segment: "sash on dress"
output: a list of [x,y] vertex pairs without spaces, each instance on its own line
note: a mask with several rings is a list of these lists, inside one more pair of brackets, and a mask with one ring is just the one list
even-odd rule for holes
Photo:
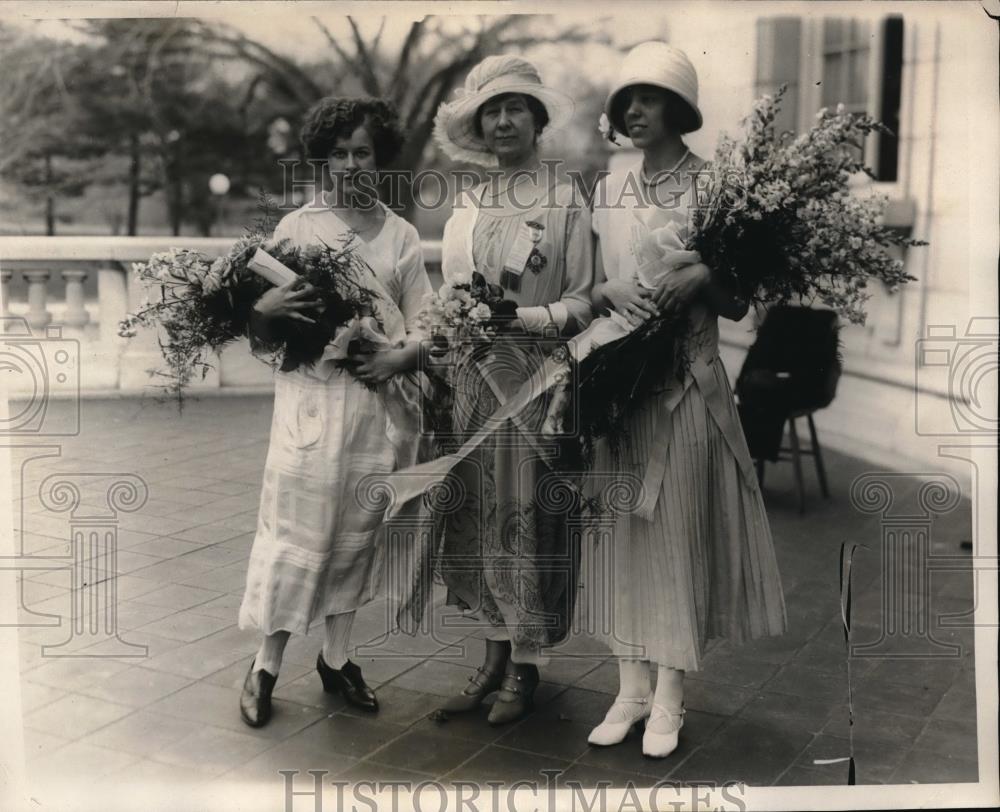
[[[758,487],[755,471],[739,429],[724,401],[710,365],[719,362],[717,354],[709,358],[696,358],[684,383],[675,385],[658,419],[654,444],[645,467],[643,499],[637,512],[643,518],[651,521],[666,470],[666,452],[669,444],[672,413],[691,384],[696,384],[750,486]],[[560,382],[566,363],[548,358],[514,395],[505,400],[501,398],[501,407],[456,452],[390,475],[394,497],[386,512],[386,519],[395,517],[404,505],[444,479],[453,467],[473,452],[506,421],[514,419],[538,397]],[[674,223],[668,222],[662,227],[650,228],[651,223],[642,223],[647,230],[640,254],[640,281],[654,288],[665,273],[700,261],[699,253],[685,249],[680,231]],[[457,207],[445,227],[442,246],[442,272],[446,282],[453,284],[470,280],[475,268],[473,256],[473,233],[479,211],[470,194],[465,193],[465,206]],[[628,335],[636,327],[614,316],[595,318],[588,327],[567,342],[567,349],[578,363],[599,347]]]

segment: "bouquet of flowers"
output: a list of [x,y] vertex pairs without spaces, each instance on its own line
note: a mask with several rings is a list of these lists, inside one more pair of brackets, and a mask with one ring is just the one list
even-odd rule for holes
[[[226,256],[214,259],[188,249],[174,249],[153,255],[148,262],[135,264],[134,271],[150,292],[139,310],[119,323],[119,335],[132,338],[140,327],[162,327],[158,340],[168,371],[155,373],[169,378],[165,388],[182,402],[184,388],[197,376],[204,377],[211,367],[210,357],[232,341],[250,336],[254,352],[287,371],[320,360],[328,343],[352,321],[373,316],[375,295],[363,285],[368,266],[358,257],[350,238],[337,246],[320,246],[299,250],[287,241],[269,241],[266,223],[251,229],[237,241]],[[296,322],[281,325],[279,333],[266,340],[250,334],[254,303],[276,280],[269,274],[262,276],[258,268],[262,250],[268,266],[282,270],[287,279],[296,275],[315,287],[324,307],[315,324]]]
[[440,357],[460,347],[492,341],[503,325],[515,317],[516,303],[504,299],[502,287],[488,283],[482,274],[475,272],[467,279],[458,279],[442,285],[437,292],[428,294],[420,318],[422,328],[431,339],[432,353]]
[[[744,122],[746,136],[740,141],[723,136],[709,172],[710,183],[699,197],[690,230],[673,223],[651,224],[641,247],[639,283],[654,287],[657,275],[702,260],[718,278],[731,281],[748,304],[764,307],[792,302],[825,305],[853,323],[864,323],[868,284],[875,279],[892,291],[913,278],[885,250],[889,245],[908,246],[923,245],[880,224],[886,198],[851,194],[849,178],[860,171],[872,176],[859,156],[866,135],[888,130],[870,116],[823,109],[817,114],[815,126],[799,136],[775,134],[774,121],[784,87],[774,96],[762,96]],[[582,362],[580,370],[580,444],[585,459],[590,457],[595,439],[606,436],[616,443],[624,435],[625,419],[672,375],[682,378],[690,366],[684,347],[691,338],[687,316],[670,312],[648,319],[622,338],[599,347]]]
[[429,338],[431,362],[425,369],[435,396],[424,401],[424,418],[435,435],[448,436],[453,434],[453,411],[456,395],[457,377],[492,347],[494,341],[516,317],[516,302],[504,299],[502,287],[488,282],[482,274],[475,272],[454,278],[426,297],[420,317],[420,327]]

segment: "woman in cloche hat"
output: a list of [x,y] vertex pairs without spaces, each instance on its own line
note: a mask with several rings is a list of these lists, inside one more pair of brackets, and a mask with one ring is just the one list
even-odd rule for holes
[[[642,749],[646,756],[665,757],[676,748],[683,719],[683,673],[701,668],[707,642],[716,637],[736,642],[784,632],[785,609],[768,521],[718,347],[717,316],[740,320],[748,308],[701,262],[670,268],[649,253],[650,232],[683,231],[694,206],[694,176],[711,169],[684,144],[683,135],[702,127],[696,70],[683,52],[658,41],[638,44],[625,58],[604,110],[613,130],[628,136],[643,156],[635,165],[604,177],[605,188],[595,195],[594,228],[599,240],[592,300],[597,311],[615,310],[635,324],[669,308],[687,313],[691,327],[686,346],[691,364],[683,382],[671,379],[632,416],[626,428],[633,452],[620,461],[602,447],[594,468],[634,476],[645,485],[640,509],[616,517],[612,572],[601,572],[613,602],[613,630],[599,635],[619,658],[620,686],[616,700],[588,739],[595,746],[622,742],[633,725],[645,722]],[[655,691],[651,690],[651,664],[658,670]]]
[[[537,149],[572,117],[573,101],[543,84],[534,65],[520,56],[490,56],[472,69],[457,100],[441,106],[436,119],[435,141],[451,159],[495,168],[489,181],[460,196],[442,237],[442,268],[445,284],[468,284],[475,273],[502,287],[512,322],[491,345],[489,355],[457,361],[453,425],[464,441],[536,372],[559,338],[579,331],[591,321],[592,237],[589,212],[570,185],[558,181],[541,164]],[[499,691],[488,717],[493,725],[517,720],[528,711],[547,649],[567,635],[577,585],[565,506],[558,504],[558,478],[542,457],[552,453],[552,440],[542,435],[543,407],[507,421],[451,472],[456,492],[464,495],[458,508],[444,515],[444,538],[437,565],[452,599],[487,625],[485,659],[463,692],[451,698],[442,709],[450,713],[475,710],[493,691]]]

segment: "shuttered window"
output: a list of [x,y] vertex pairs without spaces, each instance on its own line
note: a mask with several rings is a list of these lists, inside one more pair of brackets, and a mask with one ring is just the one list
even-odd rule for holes
[[777,131],[796,131],[800,106],[801,40],[802,20],[795,17],[760,18],[757,22],[757,57],[755,95],[772,94],[783,84],[788,86],[776,123]]

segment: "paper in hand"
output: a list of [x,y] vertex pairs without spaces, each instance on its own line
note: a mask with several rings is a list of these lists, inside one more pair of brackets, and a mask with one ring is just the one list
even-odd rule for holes
[[247,267],[276,286],[284,285],[297,279],[299,275],[261,249],[257,249],[254,255],[248,263]]

